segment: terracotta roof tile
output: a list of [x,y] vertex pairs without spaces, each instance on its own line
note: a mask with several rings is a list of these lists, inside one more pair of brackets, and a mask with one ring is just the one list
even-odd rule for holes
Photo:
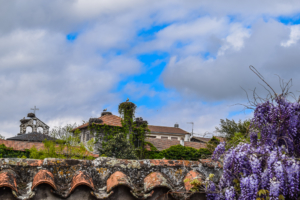
[[[0,159],[0,167],[2,170],[0,173],[0,187],[8,187],[12,189],[13,195],[19,199],[31,199],[41,188],[37,186],[43,183],[50,184],[55,191],[51,190],[52,193],[64,199],[70,196],[70,199],[78,199],[71,197],[77,187],[81,185],[88,185],[85,189],[93,196],[99,199],[106,199],[117,190],[114,189],[123,184],[137,199],[146,199],[156,192],[155,188],[167,188],[171,195],[177,199],[185,199],[189,197],[185,194],[193,194],[188,191],[192,188],[191,181],[195,179],[201,180],[205,180],[209,173],[214,173],[217,178],[222,174],[221,168],[223,168],[219,162],[215,162],[210,159],[203,159],[198,161],[154,159],[152,160],[134,160],[118,159],[106,157],[101,157],[93,161],[65,159],[55,159],[49,158],[42,160],[42,166],[31,166],[32,159]],[[122,199],[124,193],[119,193],[118,198],[111,199]],[[191,179],[185,183],[184,179]],[[25,169],[26,175],[22,175]],[[12,169],[2,169],[8,167]],[[155,193],[160,195],[162,193]]]
[[197,172],[193,170],[191,171],[189,171],[185,178],[183,179],[187,181],[184,182],[185,188],[187,191],[191,190],[193,186],[191,185],[191,181],[195,179],[197,179],[201,182],[202,182],[200,173]]
[[123,173],[119,171],[116,171],[116,172],[112,174],[109,178],[108,180],[107,178],[107,192],[109,192],[115,187],[119,185],[125,185],[131,188],[132,188],[132,186],[128,177]]
[[4,170],[0,172],[0,187],[8,187],[12,189],[14,191],[18,192],[17,188],[16,179],[14,171],[10,170]]
[[163,186],[167,187],[171,189],[170,185],[167,182],[166,178],[159,172],[153,172],[151,173],[145,177],[144,182],[144,191],[147,192],[148,192],[157,187],[159,187]]
[[76,172],[78,173],[73,177],[71,185],[71,190],[68,192],[71,193],[77,186],[82,185],[86,185],[92,189],[93,190],[94,190],[94,186],[92,178],[85,172],[79,171],[80,172]]
[[53,189],[57,190],[57,188],[54,181],[54,177],[52,173],[47,170],[40,170],[34,177],[32,184],[32,190],[39,185],[45,183],[51,185]]
[[[179,145],[180,143],[180,141],[178,140],[168,140],[153,138],[147,138],[146,141],[152,143],[159,151],[163,150],[175,145]],[[206,148],[206,144],[195,142],[184,142],[184,146],[191,147],[198,149],[202,148]]]

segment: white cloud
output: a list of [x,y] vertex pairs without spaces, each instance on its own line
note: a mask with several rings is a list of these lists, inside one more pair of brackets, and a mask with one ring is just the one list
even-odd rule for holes
[[290,37],[289,35],[289,40],[285,41],[287,42],[282,42],[281,45],[285,47],[288,47],[292,45],[297,43],[300,38],[300,25],[296,25],[289,27],[291,28]]
[[218,55],[223,55],[225,51],[231,48],[236,51],[239,51],[243,46],[244,48],[244,40],[250,37],[250,30],[246,28],[243,27],[242,24],[232,24],[230,28],[230,32],[228,36],[227,36],[225,40],[225,44],[221,47],[220,48],[218,52]]

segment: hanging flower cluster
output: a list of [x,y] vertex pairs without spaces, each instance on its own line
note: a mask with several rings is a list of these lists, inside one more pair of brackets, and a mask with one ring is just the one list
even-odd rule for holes
[[225,144],[221,143],[215,150],[213,157],[215,159],[223,158],[223,174],[217,186],[211,180],[207,180],[206,184],[207,198],[210,200],[233,200],[274,199],[297,199],[299,191],[300,165],[299,159],[300,155],[300,105],[298,102],[294,103],[289,102],[285,98],[278,96],[273,103],[269,101],[257,106],[251,123],[250,144],[242,143],[236,147],[225,151]]

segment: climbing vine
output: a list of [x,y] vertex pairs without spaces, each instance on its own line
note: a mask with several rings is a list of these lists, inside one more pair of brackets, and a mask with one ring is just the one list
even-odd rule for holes
[[105,156],[108,151],[113,155],[118,155],[119,158],[127,158],[125,154],[119,154],[119,152],[113,152],[119,150],[120,151],[119,146],[112,150],[109,144],[118,144],[110,140],[120,139],[120,136],[116,136],[119,134],[123,134],[123,137],[127,139],[131,147],[127,147],[127,145],[123,146],[123,148],[128,148],[135,152],[134,153],[139,159],[144,158],[144,149],[146,133],[149,129],[148,128],[147,121],[145,121],[141,118],[135,118],[135,114],[136,106],[133,102],[123,102],[119,104],[118,110],[121,117],[121,121],[122,127],[115,126],[111,126],[104,124],[91,123],[89,126],[90,133],[93,133],[96,137],[96,143],[101,144],[99,148],[100,155]]

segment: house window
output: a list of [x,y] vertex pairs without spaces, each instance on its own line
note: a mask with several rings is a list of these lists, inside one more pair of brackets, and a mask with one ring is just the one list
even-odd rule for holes
[[178,138],[176,137],[171,137],[171,140],[178,140]]
[[163,137],[162,135],[161,139],[168,139],[168,137]]
[[89,141],[89,134],[86,134],[86,141]]

